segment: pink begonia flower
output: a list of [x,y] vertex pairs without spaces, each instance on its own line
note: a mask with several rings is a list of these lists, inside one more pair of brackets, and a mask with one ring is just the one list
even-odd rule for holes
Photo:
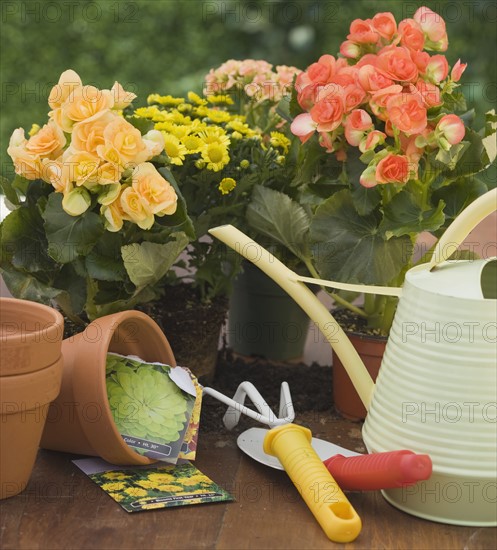
[[299,138],[302,143],[305,143],[315,132],[318,124],[314,121],[309,113],[303,113],[296,116],[292,122],[290,128],[292,133]]
[[460,59],[458,59],[458,60],[454,65],[451,72],[451,79],[454,83],[459,81],[467,66],[466,62],[462,64]]
[[424,34],[420,25],[413,19],[404,19],[399,25],[398,31],[400,36],[400,41],[401,45],[415,51],[419,51],[423,50],[425,42]]
[[360,151],[363,153],[367,151],[373,150],[379,145],[383,144],[386,138],[386,134],[382,132],[377,130],[372,130],[374,131],[369,132],[365,138],[360,142],[359,147]]
[[383,12],[375,15],[372,20],[372,26],[375,31],[383,38],[389,41],[392,39],[397,30],[397,25],[394,17],[392,13],[388,12]]
[[423,74],[426,72],[426,68],[430,60],[430,56],[427,52],[421,51],[415,51],[411,50],[410,54],[412,60],[418,68],[419,73]]
[[426,74],[433,82],[437,84],[443,81],[448,75],[449,68],[447,60],[445,56],[440,54],[438,54],[431,57],[426,68]]
[[310,113],[312,118],[317,124],[317,129],[319,132],[324,131],[333,131],[341,124],[345,110],[344,105],[343,90],[340,86],[335,86],[321,99],[319,99],[311,109]]
[[392,97],[401,94],[403,89],[401,85],[395,84],[385,88],[373,93],[369,103],[372,110],[375,115],[382,120],[387,121],[386,105],[388,100]]
[[349,40],[345,40],[340,46],[340,52],[343,56],[347,58],[354,59],[360,56],[361,51],[360,46]]
[[426,127],[427,123],[427,112],[424,103],[419,94],[405,93],[390,97],[387,102],[386,108],[388,117],[397,129],[409,135],[421,133]]
[[378,72],[376,68],[372,65],[364,65],[359,68],[358,73],[358,80],[363,89],[367,92],[372,92],[380,90],[386,88],[394,83],[391,79]]
[[363,88],[354,84],[350,84],[344,88],[345,104],[345,109],[348,113],[363,103],[366,97],[366,93]]
[[373,122],[370,115],[364,109],[354,109],[347,117],[345,121],[345,137],[348,143],[353,146],[358,146],[365,137],[367,131],[373,128]]
[[392,183],[399,183],[406,184],[410,177],[410,165],[408,157],[404,155],[399,155],[389,154],[379,162],[376,168],[375,176],[376,182],[381,184]]
[[426,82],[420,79],[416,83],[416,90],[418,91],[427,107],[430,108],[440,106],[443,102],[441,98],[440,89],[435,85],[429,82]]
[[335,72],[335,65],[336,61],[334,57],[326,54],[321,56],[317,62],[312,64],[308,67],[306,72],[308,77],[313,84],[324,84],[328,83]]
[[355,43],[362,44],[374,44],[378,41],[379,35],[373,27],[371,19],[362,20],[360,19],[355,19],[350,26],[350,33],[347,37],[347,39]]
[[465,127],[461,118],[454,114],[447,114],[440,119],[436,127],[436,134],[445,138],[450,145],[458,144],[464,138],[465,132]]
[[418,77],[418,68],[411,58],[409,49],[401,46],[387,46],[378,53],[376,65],[377,69],[387,77],[400,82],[415,82]]
[[360,177],[360,183],[363,187],[367,188],[371,188],[376,186],[378,182],[376,180],[376,166],[368,166],[362,173]]
[[448,42],[445,23],[442,17],[438,14],[434,12],[429,8],[422,6],[414,14],[413,19],[419,23],[427,39],[428,44],[425,46],[438,51],[445,51],[448,46]]

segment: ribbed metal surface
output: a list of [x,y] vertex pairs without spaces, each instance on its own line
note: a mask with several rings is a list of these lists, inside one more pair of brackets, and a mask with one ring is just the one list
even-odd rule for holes
[[364,438],[369,450],[380,451],[406,448],[417,452],[430,454],[436,471],[454,474],[495,478],[497,455],[497,344],[496,340],[497,300],[475,300],[435,295],[418,289],[406,282],[388,342],[373,399],[363,430]]

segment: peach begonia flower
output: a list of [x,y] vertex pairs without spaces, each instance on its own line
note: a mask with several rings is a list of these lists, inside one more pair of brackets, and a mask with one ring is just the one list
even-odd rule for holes
[[310,84],[325,84],[331,81],[331,79],[335,73],[335,66],[336,62],[335,58],[331,55],[324,54],[320,57],[318,61],[310,65],[306,72]]
[[362,153],[373,150],[379,145],[381,145],[385,142],[386,134],[378,130],[375,130],[368,132],[365,138],[361,141],[359,145],[359,149]]
[[368,93],[377,91],[388,87],[394,84],[393,80],[380,73],[373,65],[364,65],[359,68],[358,73],[358,80],[363,89]]
[[411,172],[409,158],[405,155],[388,154],[387,156],[380,160],[376,167],[375,176],[376,182],[380,184],[395,183],[405,184],[409,180]]
[[399,130],[408,135],[417,134],[421,133],[426,128],[427,122],[427,111],[423,101],[419,94],[409,93],[402,93],[390,97],[387,102],[386,107],[388,117],[393,125]]
[[416,82],[415,88],[422,98],[425,104],[428,108],[436,107],[442,105],[443,101],[442,101],[439,87],[429,82],[424,81],[420,79]]
[[317,123],[317,130],[320,132],[325,131],[329,132],[334,130],[341,124],[345,110],[343,92],[342,88],[338,86],[339,90],[334,89],[322,99],[321,99],[311,108],[310,113],[313,121]]
[[34,135],[25,143],[26,150],[33,155],[37,155],[41,158],[48,158],[53,160],[61,154],[63,149],[66,144],[66,139],[63,132],[53,121],[49,121]]
[[121,84],[116,81],[110,90],[113,98],[114,103],[113,108],[120,110],[125,108],[131,104],[133,100],[137,97],[135,93],[125,91]]
[[175,191],[171,184],[159,174],[153,164],[146,162],[138,165],[133,169],[132,176],[132,188],[140,197],[148,212],[159,216],[166,215],[172,215],[176,211],[177,205],[177,196]]
[[74,150],[85,151],[93,154],[97,154],[97,148],[105,143],[104,132],[108,125],[120,116],[109,110],[105,111],[101,111],[98,116],[92,117],[91,119],[83,121],[74,125],[71,138],[71,146]]
[[388,117],[387,118],[386,107],[387,101],[392,97],[401,94],[403,90],[403,86],[396,84],[387,87],[379,90],[373,93],[369,103],[372,110],[375,115],[382,120],[386,121]]
[[69,95],[62,105],[60,110],[54,120],[64,131],[70,133],[76,123],[91,119],[98,116],[101,112],[112,108],[114,103],[110,90],[100,90],[93,86],[89,86],[76,87]]
[[124,119],[120,117],[116,117],[111,123],[107,125],[104,131],[104,144],[97,146],[97,153],[100,158],[109,162],[119,164],[125,168],[132,164],[135,165],[147,160],[149,154],[141,135],[140,131]]
[[430,9],[430,8],[424,6],[419,8],[414,14],[413,19],[419,23],[427,39],[425,46],[428,49],[439,51],[446,51],[448,44],[445,21],[441,16]]
[[155,220],[154,216],[147,208],[139,193],[131,187],[126,187],[120,196],[120,205],[122,209],[124,218],[137,224],[142,229],[146,230],[151,228]]
[[340,48],[340,53],[345,57],[351,59],[355,59],[359,57],[361,53],[361,49],[359,45],[354,42],[350,40],[346,40],[341,43]]
[[66,100],[70,94],[72,92],[77,88],[82,87],[82,81],[78,74],[72,70],[65,70],[60,76],[58,83],[51,90],[48,99],[48,103],[52,110],[56,110],[62,107],[62,105]]
[[374,30],[378,33],[378,35],[388,41],[391,41],[397,31],[397,25],[394,17],[392,13],[388,12],[382,12],[376,14],[372,19],[372,26]]

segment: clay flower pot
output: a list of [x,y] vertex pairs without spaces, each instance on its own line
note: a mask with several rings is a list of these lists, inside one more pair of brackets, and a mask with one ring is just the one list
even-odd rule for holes
[[28,482],[34,464],[47,414],[49,403],[59,394],[62,372],[61,346],[64,320],[60,313],[50,307],[29,301],[7,298],[0,298],[0,399],[1,407],[0,430],[0,499],[11,497],[24,490]]
[[149,464],[155,461],[133,451],[123,440],[114,422],[107,396],[106,383],[106,358],[108,351],[126,355],[135,355],[147,361],[155,361],[177,366],[169,343],[157,324],[147,315],[138,311],[125,311],[96,319],[81,333],[64,340],[62,344],[62,352],[64,359],[64,370],[60,395],[51,405],[41,443],[42,448],[60,451],[101,457],[108,462],[119,465],[134,465]]

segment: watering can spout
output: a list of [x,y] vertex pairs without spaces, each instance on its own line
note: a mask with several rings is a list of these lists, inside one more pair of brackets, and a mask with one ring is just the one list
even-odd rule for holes
[[[339,357],[366,409],[368,410],[374,389],[374,383],[365,366],[354,347],[339,325],[328,310],[303,282],[311,282],[315,284],[327,283],[323,281],[301,277],[287,267],[260,245],[232,225],[225,225],[211,228],[208,232],[258,267],[292,297],[316,324]],[[398,296],[399,289],[389,289],[394,295]]]

